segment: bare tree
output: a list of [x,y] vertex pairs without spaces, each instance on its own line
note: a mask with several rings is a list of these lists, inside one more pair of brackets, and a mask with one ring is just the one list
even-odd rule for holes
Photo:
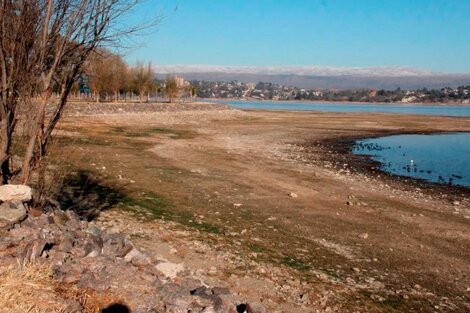
[[113,78],[110,81],[109,90],[113,95],[114,93],[115,101],[116,103],[119,99],[120,95],[120,91],[124,89],[128,80],[128,75],[129,73],[128,66],[121,56],[115,54],[111,56],[110,61],[111,62],[110,67]]
[[134,90],[136,90],[139,95],[140,102],[143,102],[146,93],[153,89],[154,85],[154,77],[151,66],[151,62],[147,64],[149,65],[145,65],[141,62],[137,62],[137,63],[131,70],[131,84]]
[[109,79],[113,79],[109,70],[109,65],[106,61],[110,54],[107,50],[101,49],[91,54],[89,60],[86,64],[85,68],[85,72],[89,79],[89,84],[92,94],[94,94],[96,103],[100,102],[102,94],[106,89],[107,85],[109,85]]
[[178,84],[177,78],[178,77],[169,75],[166,79],[165,84],[165,92],[168,98],[170,103],[173,103],[174,99],[178,97],[179,95],[180,87]]
[[113,53],[107,49],[97,49],[90,57],[86,65],[86,69],[85,71],[89,78],[89,81],[92,92],[96,95],[96,102],[99,102],[102,94],[110,95],[108,94],[114,95],[115,101],[119,99],[119,91],[124,88],[127,81],[127,73],[128,75],[127,65],[120,55]]
[[[120,19],[129,11],[139,4],[140,0],[0,0],[0,141],[0,164],[3,185],[18,176],[23,183],[28,183],[34,170],[46,154],[52,133],[62,115],[73,86],[82,73],[86,60],[99,46],[111,43],[118,44],[123,38],[142,29],[142,25],[136,26],[122,26]],[[12,155],[11,149],[19,116],[18,109],[21,104],[31,117],[24,122],[28,131],[22,165],[12,169],[11,159]],[[58,99],[52,98],[52,92],[54,88],[58,91]],[[46,107],[50,108],[50,114],[46,114]]]

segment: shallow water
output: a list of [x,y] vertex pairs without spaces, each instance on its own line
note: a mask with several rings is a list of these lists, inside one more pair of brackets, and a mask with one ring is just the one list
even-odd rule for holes
[[353,153],[369,155],[375,160],[381,163],[380,169],[392,174],[423,179],[434,182],[464,186],[470,187],[470,133],[451,133],[449,134],[417,135],[398,135],[362,140],[357,141],[353,149]]
[[450,116],[470,116],[470,106],[442,105],[437,105],[389,104],[380,104],[374,103],[367,104],[353,103],[318,103],[296,102],[258,101],[221,101],[236,108],[245,109],[274,110],[291,110],[312,111],[335,112],[370,112],[387,113],[410,114],[427,115]]

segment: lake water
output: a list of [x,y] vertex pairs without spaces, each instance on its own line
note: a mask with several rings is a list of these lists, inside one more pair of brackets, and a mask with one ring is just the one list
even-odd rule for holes
[[416,135],[397,135],[363,140],[357,141],[353,149],[353,153],[370,155],[375,160],[381,162],[381,169],[392,174],[416,178],[424,179],[429,181],[470,187],[470,133],[452,133],[450,134]]
[[431,115],[451,116],[470,117],[470,106],[442,105],[431,105],[395,104],[380,104],[340,103],[319,103],[297,102],[258,101],[220,101],[234,107],[242,109],[277,110],[292,110],[311,111],[334,112],[370,112],[389,113],[408,114]]

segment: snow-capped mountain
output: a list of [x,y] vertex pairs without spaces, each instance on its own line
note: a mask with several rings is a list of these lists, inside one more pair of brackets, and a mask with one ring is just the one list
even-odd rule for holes
[[427,76],[441,74],[436,72],[406,67],[394,67],[390,66],[384,67],[337,67],[311,66],[281,66],[277,67],[273,66],[258,67],[252,66],[231,66],[209,65],[159,65],[155,67],[155,71],[160,74],[177,73],[225,73],[248,74],[275,75],[291,75],[314,76],[401,76]]

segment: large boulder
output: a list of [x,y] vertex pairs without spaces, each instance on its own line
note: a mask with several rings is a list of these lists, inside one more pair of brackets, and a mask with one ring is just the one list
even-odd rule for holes
[[11,202],[5,202],[0,205],[0,228],[11,226],[24,220],[27,216],[27,212],[25,207],[21,201],[15,201]]
[[16,201],[27,202],[31,200],[32,198],[32,188],[26,185],[3,185],[1,186],[0,187],[0,201],[4,202],[11,201]]

